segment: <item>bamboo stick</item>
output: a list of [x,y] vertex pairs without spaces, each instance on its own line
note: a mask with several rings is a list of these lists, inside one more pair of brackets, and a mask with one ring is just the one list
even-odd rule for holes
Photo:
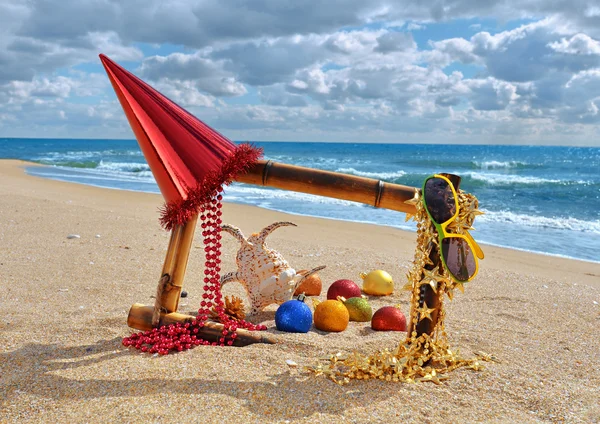
[[[156,326],[152,326],[152,317],[154,310],[153,306],[148,306],[136,303],[130,309],[127,321],[128,326],[143,331],[150,330]],[[254,332],[242,329],[236,330],[237,336],[234,342],[233,346],[245,346],[250,344],[259,343],[273,344],[277,343],[276,338],[263,332]],[[205,322],[205,326],[199,329],[198,336],[210,341],[217,341],[222,336],[222,332],[224,328],[223,324],[212,322]],[[178,323],[184,323],[193,321],[196,317],[189,315],[174,312],[166,314],[161,312],[158,327]]]
[[[157,296],[155,308],[169,312],[176,312],[178,308],[179,300],[188,261],[190,249],[192,244],[198,217],[196,215],[182,226],[175,227],[172,231],[170,240],[157,292]],[[169,276],[168,281],[164,281],[163,276]]]
[[362,177],[321,170],[261,160],[257,162],[248,172],[237,177],[235,181],[256,185],[264,186],[358,202],[371,205],[375,207],[399,211],[411,214],[415,214],[415,206],[404,202],[413,198],[417,192],[416,188],[400,185]]

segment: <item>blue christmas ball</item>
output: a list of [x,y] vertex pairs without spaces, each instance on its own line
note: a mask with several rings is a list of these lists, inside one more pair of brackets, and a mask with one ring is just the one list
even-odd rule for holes
[[302,333],[306,333],[310,330],[312,323],[312,313],[309,307],[304,303],[303,300],[297,300],[295,299],[287,301],[280,305],[275,314],[275,321],[277,330],[287,332]]

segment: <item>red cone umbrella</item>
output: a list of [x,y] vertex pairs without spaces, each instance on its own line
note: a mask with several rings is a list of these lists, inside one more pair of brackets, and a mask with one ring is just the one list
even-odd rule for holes
[[246,144],[238,146],[205,124],[193,115],[102,54],[100,58],[104,66],[145,157],[167,204],[162,214],[161,223],[168,229],[186,222],[197,213],[199,208],[213,197],[222,185],[230,183],[237,174],[245,170],[261,156],[261,150]]

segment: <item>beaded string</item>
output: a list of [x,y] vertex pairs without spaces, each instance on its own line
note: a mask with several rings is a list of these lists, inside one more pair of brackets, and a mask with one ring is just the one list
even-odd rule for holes
[[[127,347],[133,347],[143,352],[155,353],[161,355],[186,350],[198,345],[231,346],[237,337],[236,329],[241,328],[252,331],[266,330],[266,326],[254,324],[243,320],[237,321],[228,316],[225,312],[220,283],[221,248],[222,200],[223,187],[218,187],[209,200],[202,205],[199,211],[201,221],[202,235],[204,239],[205,265],[203,283],[204,291],[196,319],[188,323],[177,323],[157,328],[144,332],[135,333],[123,339],[123,345]],[[218,340],[211,342],[202,338],[198,334],[205,325],[213,306],[220,322],[225,326]]]

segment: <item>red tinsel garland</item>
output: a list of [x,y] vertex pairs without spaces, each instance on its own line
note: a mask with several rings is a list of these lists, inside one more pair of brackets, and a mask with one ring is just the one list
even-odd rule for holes
[[[182,351],[198,345],[232,345],[237,336],[236,329],[241,328],[253,331],[267,329],[262,325],[257,325],[244,321],[235,321],[225,313],[220,284],[221,226],[222,191],[224,185],[229,185],[237,175],[246,171],[262,154],[262,150],[248,144],[239,145],[234,154],[223,162],[219,172],[209,172],[198,186],[188,194],[187,199],[177,202],[171,202],[162,209],[161,224],[169,230],[188,221],[191,217],[199,213],[205,248],[204,293],[196,319],[192,322],[183,324],[179,323],[133,334],[123,339],[123,345],[134,347],[144,352],[156,353],[165,355],[173,351]],[[197,335],[208,319],[213,305],[220,322],[225,325],[222,335],[217,342],[208,342]]]
[[160,220],[161,224],[165,229],[170,230],[178,225],[182,225],[188,221],[192,216],[196,215],[201,207],[208,201],[216,196],[216,193],[222,191],[222,187],[230,184],[238,174],[243,173],[262,156],[262,149],[256,147],[249,144],[241,144],[237,148],[232,156],[224,161],[219,172],[209,171],[204,178],[202,182],[197,185],[197,187],[189,192],[186,199],[166,204],[161,210],[161,216]]

